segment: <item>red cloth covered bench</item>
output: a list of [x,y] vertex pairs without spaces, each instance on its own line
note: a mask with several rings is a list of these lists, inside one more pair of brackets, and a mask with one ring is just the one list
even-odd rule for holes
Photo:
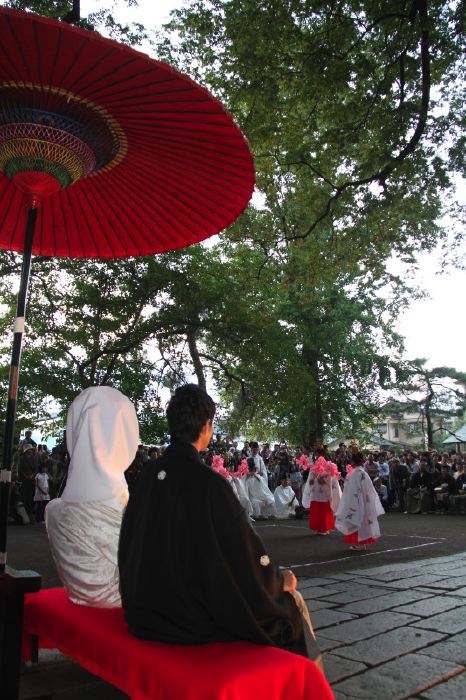
[[23,647],[23,660],[30,660],[34,639],[39,638],[39,648],[56,648],[85,669],[117,687],[135,700],[296,700],[333,700],[333,694],[326,680],[315,664],[305,658],[277,648],[262,646],[244,642],[216,643],[194,646],[180,646],[140,640],[130,635],[121,609],[102,609],[79,606],[70,602],[63,588],[42,590],[25,596]]

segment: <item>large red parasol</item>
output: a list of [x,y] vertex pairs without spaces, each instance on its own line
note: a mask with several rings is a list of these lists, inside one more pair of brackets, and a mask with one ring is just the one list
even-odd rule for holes
[[193,244],[215,234],[233,222],[247,205],[255,182],[252,157],[244,137],[222,105],[203,88],[170,67],[97,34],[27,13],[0,8],[0,248],[23,252],[23,271],[16,318],[5,432],[3,469],[0,473],[0,573],[6,564],[6,529],[16,397],[31,254],[104,258],[153,254]]
[[108,258],[158,253],[196,243],[222,230],[237,218],[249,201],[254,183],[253,162],[245,139],[221,104],[199,85],[168,66],[95,33],[33,15],[0,8],[0,144],[0,247],[23,252],[26,213],[23,190],[38,204],[42,199],[32,251],[41,255]]

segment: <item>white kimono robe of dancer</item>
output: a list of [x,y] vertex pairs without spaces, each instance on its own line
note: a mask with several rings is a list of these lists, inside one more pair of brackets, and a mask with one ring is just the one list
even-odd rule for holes
[[[280,485],[275,489],[274,494],[275,504],[278,518],[287,518],[295,515],[295,508],[298,504],[298,501],[294,492],[291,486],[284,487]],[[289,505],[290,501],[293,504]]]
[[340,504],[336,513],[335,522],[336,528],[345,535],[350,535],[358,531],[358,541],[380,537],[380,529],[377,517],[385,513],[383,506],[369,476],[362,466],[354,468],[346,479]]
[[74,400],[68,412],[67,423],[67,443],[70,459],[66,486],[61,497],[50,501],[45,512],[46,528],[53,558],[60,578],[72,603],[95,607],[121,607],[117,556],[120,528],[124,508],[128,498],[128,493],[124,472],[133,460],[137,450],[139,430],[135,409],[130,400],[116,389],[101,386],[86,389]]
[[250,518],[253,514],[253,508],[250,499],[249,499],[243,479],[231,476],[230,475],[228,481],[239,501]]
[[263,479],[256,474],[251,474],[246,477],[246,486],[247,494],[252,505],[254,517],[256,518],[265,517],[276,517],[275,499],[271,491],[265,484]]
[[325,475],[321,483],[318,477],[310,469],[303,491],[302,503],[304,508],[309,508],[312,501],[324,502],[328,501],[333,512],[336,513],[340,503],[342,492],[338,480]]

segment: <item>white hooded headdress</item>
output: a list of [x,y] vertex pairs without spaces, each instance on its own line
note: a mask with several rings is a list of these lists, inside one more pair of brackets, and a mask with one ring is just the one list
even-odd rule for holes
[[124,473],[135,457],[139,436],[138,422],[135,409],[130,400],[119,391],[111,387],[101,386],[87,388],[79,394],[69,408],[67,420],[67,446],[70,458],[67,482],[62,495],[63,500],[73,502],[87,502],[108,500],[114,498],[120,501],[127,496],[127,488]]

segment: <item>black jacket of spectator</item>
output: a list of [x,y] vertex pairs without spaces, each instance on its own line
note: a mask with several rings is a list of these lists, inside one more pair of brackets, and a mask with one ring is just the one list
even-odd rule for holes
[[421,472],[419,471],[412,475],[410,482],[410,488],[422,487],[426,487],[432,489],[433,487],[433,483],[432,474],[428,472]]

